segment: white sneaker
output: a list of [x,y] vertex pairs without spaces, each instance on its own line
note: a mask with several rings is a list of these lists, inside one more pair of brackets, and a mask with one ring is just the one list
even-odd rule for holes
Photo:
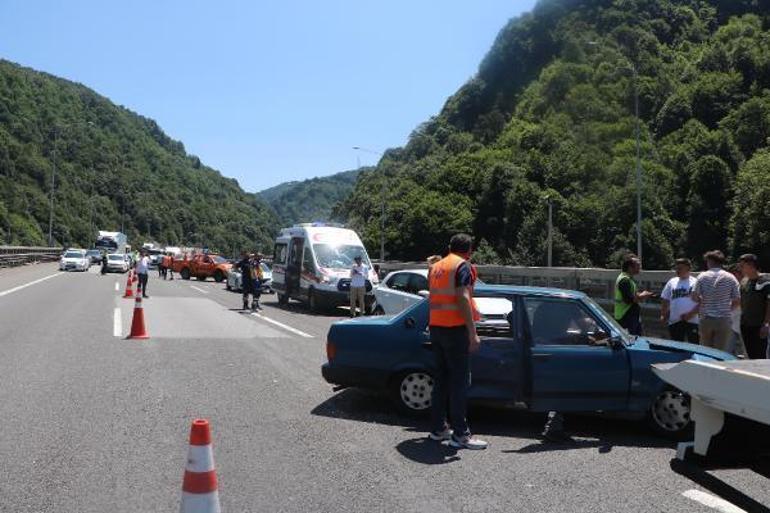
[[453,432],[450,428],[446,428],[440,432],[430,432],[428,436],[431,440],[438,441],[442,441],[451,440]]
[[473,450],[482,450],[488,448],[488,442],[482,440],[474,437],[471,435],[465,435],[467,436],[458,437],[452,436],[450,440],[449,445],[455,448],[459,449],[463,448]]

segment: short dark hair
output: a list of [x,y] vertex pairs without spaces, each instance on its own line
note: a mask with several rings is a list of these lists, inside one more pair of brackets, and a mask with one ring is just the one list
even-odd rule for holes
[[758,259],[757,255],[753,254],[744,254],[739,257],[738,261],[742,263],[746,263],[750,264],[756,268],[760,267],[759,266]]
[[703,260],[706,262],[711,262],[721,266],[725,263],[725,255],[719,250],[712,250],[707,252],[703,256]]
[[467,234],[463,233],[459,233],[452,237],[449,244],[449,248],[452,253],[456,253],[461,254],[468,253],[471,251],[473,244],[473,240],[471,236]]
[[675,266],[678,265],[685,265],[690,268],[692,267],[691,259],[687,258],[679,258],[675,260]]
[[638,262],[638,257],[634,254],[627,254],[623,259],[621,267],[621,271],[625,272],[629,270],[631,266]]

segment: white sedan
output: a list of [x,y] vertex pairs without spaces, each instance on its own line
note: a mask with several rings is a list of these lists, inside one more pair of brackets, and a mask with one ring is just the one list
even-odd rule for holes
[[[226,283],[226,289],[229,291],[242,291],[242,273],[233,266],[228,272]],[[270,294],[273,293],[272,286],[272,271],[268,264],[261,262],[260,264],[263,273],[263,277],[261,289],[262,293],[266,293]]]
[[106,272],[119,272],[124,273],[128,271],[130,266],[129,261],[125,254],[114,253],[107,255],[107,259]]
[[87,255],[85,250],[69,249],[61,257],[59,261],[59,270],[64,271],[87,271],[90,267],[90,259]]

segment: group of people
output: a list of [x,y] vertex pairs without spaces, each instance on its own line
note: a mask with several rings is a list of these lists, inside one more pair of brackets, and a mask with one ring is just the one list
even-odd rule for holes
[[159,278],[166,280],[174,280],[173,267],[173,255],[170,251],[169,253],[162,254],[158,260],[158,268]]
[[[677,259],[675,263],[676,276],[667,282],[661,293],[661,321],[667,323],[670,339],[695,343],[752,359],[770,358],[768,350],[768,335],[770,331],[770,277],[761,274],[757,255],[745,254],[739,257],[737,263],[725,269],[725,256],[720,250],[713,250],[704,254],[703,259],[707,269],[696,278],[691,275],[692,263],[688,258]],[[642,328],[640,303],[656,294],[649,291],[640,291],[634,278],[641,270],[640,260],[634,255],[629,255],[624,260],[621,272],[616,281],[614,315],[617,321],[633,335],[642,335]]]
[[[233,266],[240,271],[242,276],[241,280],[243,304],[243,310],[248,310],[257,311],[262,309],[259,303],[261,295],[262,282],[264,278],[261,262],[264,256],[260,253],[251,253],[243,252],[241,255],[241,260]],[[249,305],[249,296],[251,296],[251,305]]]

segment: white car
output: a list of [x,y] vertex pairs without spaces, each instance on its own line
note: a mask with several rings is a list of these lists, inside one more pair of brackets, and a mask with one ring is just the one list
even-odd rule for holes
[[128,259],[125,254],[116,253],[112,253],[107,255],[107,265],[106,272],[119,272],[124,273],[128,271],[130,266]]
[[59,261],[59,270],[64,271],[87,271],[90,267],[90,259],[87,255],[85,250],[75,249],[68,249],[61,257]]
[[[242,291],[242,273],[233,266],[228,272],[226,282],[226,289],[229,291]],[[273,294],[272,285],[272,271],[268,264],[261,262],[260,264],[263,274],[263,280],[261,286],[262,293]]]
[[[428,274],[427,269],[408,269],[389,273],[374,291],[376,302],[374,313],[380,315],[394,315],[427,297],[429,287],[427,278]],[[477,298],[476,303],[484,323],[507,322],[506,317],[511,310],[510,301],[502,298]],[[482,280],[477,280],[477,285],[483,285]]]

